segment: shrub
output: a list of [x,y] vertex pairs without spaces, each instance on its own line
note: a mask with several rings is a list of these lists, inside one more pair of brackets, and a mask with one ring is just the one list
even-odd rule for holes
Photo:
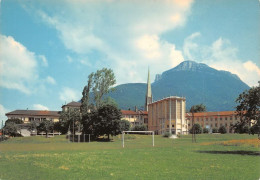
[[170,137],[171,133],[170,135],[170,132],[164,132],[162,136],[165,137]]
[[191,133],[193,133],[193,129],[194,127],[194,133],[197,134],[201,134],[202,133],[202,129],[200,125],[201,124],[196,124],[198,123],[194,124],[193,126],[189,131],[189,133],[193,134]]
[[203,133],[209,133],[209,130],[207,128],[203,128]]
[[147,126],[145,125],[137,125],[135,126],[130,130],[135,131],[147,131]]
[[219,131],[218,129],[219,133],[223,134],[227,133],[227,131],[225,127],[224,126],[220,126]]
[[212,131],[212,133],[218,133],[218,129],[217,128],[213,128]]

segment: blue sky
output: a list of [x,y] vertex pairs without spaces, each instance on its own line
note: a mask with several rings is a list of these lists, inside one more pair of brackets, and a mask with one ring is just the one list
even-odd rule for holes
[[17,109],[39,109],[60,110],[63,103],[80,99],[82,90],[87,81],[87,76],[98,69],[105,67],[112,68],[116,74],[117,84],[146,81],[147,70],[149,65],[151,73],[151,79],[154,79],[155,75],[174,67],[186,59],[204,63],[219,70],[226,70],[238,75],[241,79],[250,86],[257,85],[260,78],[259,44],[260,14],[258,0],[200,0],[196,1],[188,0],[143,1],[131,0],[126,1],[106,0],[102,1],[64,0],[58,0],[54,2],[50,0],[29,1],[23,0],[0,0],[0,120],[5,120],[4,113]]

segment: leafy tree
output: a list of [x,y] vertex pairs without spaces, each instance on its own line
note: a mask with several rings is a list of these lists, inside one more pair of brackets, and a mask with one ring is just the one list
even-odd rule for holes
[[6,120],[5,125],[12,122],[16,124],[23,124],[24,123],[23,120],[16,118],[14,119],[10,119]]
[[72,133],[74,137],[75,133],[76,126],[80,126],[81,122],[80,121],[80,113],[79,109],[75,108],[70,108],[66,111],[62,111],[61,113],[60,120],[58,124],[56,124],[56,128],[59,128],[61,133],[65,134],[69,129]]
[[130,129],[130,122],[127,120],[121,120],[120,123],[120,133],[123,131],[129,131]]
[[254,128],[258,128],[258,138],[260,138],[260,133],[259,135],[260,129],[260,86],[256,87],[253,87],[248,90],[247,90],[240,94],[236,101],[238,104],[236,108],[237,117],[238,115],[240,118],[240,122],[238,123],[234,126],[236,132],[236,129],[246,126],[251,125],[252,121],[253,120],[254,120],[253,124],[257,126]]
[[108,140],[110,139],[110,135],[112,135],[114,136],[120,133],[120,127],[121,115],[121,111],[116,107],[112,105],[108,104],[99,107],[97,111],[93,113],[92,117],[93,119],[93,133],[95,137],[96,137],[107,134]]
[[255,135],[253,134],[259,134],[259,129],[260,131],[259,126],[260,125],[256,124],[252,126],[249,130],[249,134]]
[[226,126],[220,126],[218,130],[219,133],[223,134],[227,133],[227,131],[225,127]]
[[[114,74],[112,70],[110,69],[104,68],[94,73],[91,73],[88,77],[88,83],[84,88],[82,94],[83,96],[81,100],[82,103],[81,108],[82,117],[81,122],[83,126],[83,132],[87,134],[91,134],[94,133],[94,128],[93,123],[94,125],[94,119],[96,119],[98,111],[99,108],[103,106],[110,105],[117,107],[117,103],[111,98],[110,97],[104,98],[104,95],[108,93],[109,91],[114,90],[110,88],[116,83],[116,82]],[[90,93],[93,92],[94,100],[91,104],[90,97]],[[98,131],[96,130],[95,130],[96,133]]]
[[46,133],[46,139],[48,137],[48,133],[52,131],[54,126],[54,125],[53,121],[47,120],[42,120],[44,121],[40,122],[39,126],[37,126],[37,131],[42,131]]
[[192,142],[196,142],[196,135],[194,127],[193,129],[194,125],[194,113],[201,112],[205,112],[206,110],[206,106],[202,104],[198,104],[200,105],[193,105],[190,110],[190,111],[192,114],[192,128],[190,132],[191,134],[192,132]]
[[212,131],[212,133],[218,133],[218,129],[217,128],[213,128]]
[[110,69],[104,68],[102,69],[97,71],[93,76],[93,90],[95,103],[97,108],[99,108],[102,104],[102,99],[104,95],[108,93],[111,89],[110,88],[116,83],[115,76],[112,70]]
[[190,128],[190,133],[201,134],[202,133],[202,129],[200,125],[201,124],[196,123],[196,125],[195,123],[191,129]]
[[90,97],[90,92],[93,85],[93,79],[94,73],[91,73],[88,77],[88,83],[84,88],[82,93],[81,106],[81,110],[83,118],[85,116],[86,116],[90,108],[90,101],[89,103]]
[[37,126],[39,126],[39,123],[35,122],[37,121],[33,121],[29,123],[28,128],[28,129],[31,133],[35,130],[37,130]]
[[209,133],[209,132],[208,128],[203,128],[203,133],[207,133],[205,134]]
[[10,122],[5,123],[5,125],[3,129],[4,133],[5,134],[11,136],[17,136],[19,135],[18,131],[19,133],[20,128],[17,124],[11,121],[12,122],[8,121]]

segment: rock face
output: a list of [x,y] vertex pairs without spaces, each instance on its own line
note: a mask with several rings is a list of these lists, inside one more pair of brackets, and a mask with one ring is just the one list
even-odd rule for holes
[[[202,103],[206,105],[208,111],[216,111],[233,110],[236,105],[235,101],[239,94],[250,87],[240,80],[238,76],[226,71],[219,71],[204,64],[191,61],[184,61],[174,68],[171,69],[164,72],[160,75],[156,75],[155,81],[152,85],[153,100],[157,100],[167,96],[181,96],[186,97],[186,109],[189,109],[193,105]],[[129,84],[124,84],[117,86],[115,91],[108,94],[118,102],[120,108],[125,109],[132,108],[136,105],[140,108],[144,107],[146,87],[146,84],[142,83],[134,83]]]

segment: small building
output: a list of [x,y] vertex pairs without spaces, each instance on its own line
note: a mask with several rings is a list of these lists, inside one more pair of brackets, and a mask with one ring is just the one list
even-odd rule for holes
[[24,123],[29,123],[33,121],[37,121],[40,122],[44,120],[50,120],[54,122],[58,122],[60,117],[60,111],[56,111],[40,110],[17,110],[7,113],[6,114],[7,118],[10,119],[19,119],[24,121]]
[[80,109],[81,104],[82,103],[73,101],[69,103],[62,106],[62,111],[66,112],[70,109]]
[[155,131],[156,134],[162,134],[166,132],[170,132],[173,134],[188,134],[188,122],[186,118],[185,119],[186,99],[182,97],[173,96],[172,96],[153,102],[152,103],[148,105],[148,130],[151,131]]
[[127,110],[121,110],[122,114],[122,116],[121,120],[126,120],[130,122],[131,123],[131,127],[135,126],[136,125],[147,125],[148,123],[148,113],[147,111],[135,110],[137,111]]

